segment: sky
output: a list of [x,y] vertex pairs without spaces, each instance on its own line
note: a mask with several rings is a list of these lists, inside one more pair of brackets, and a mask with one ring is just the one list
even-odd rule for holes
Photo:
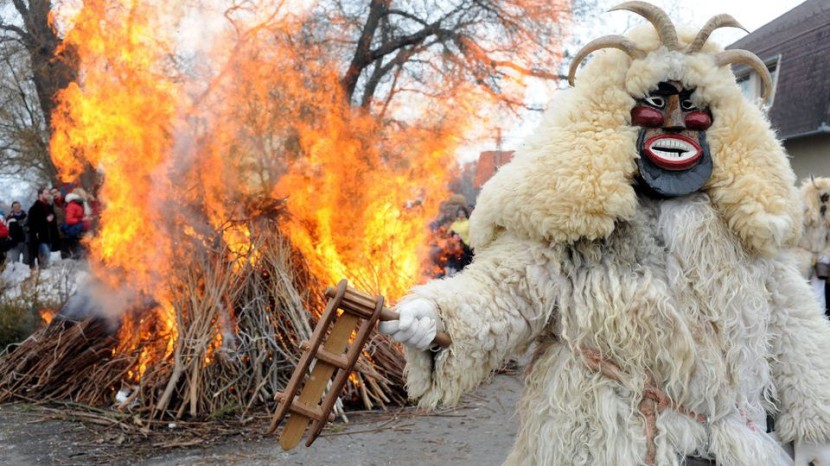
[[[718,14],[730,14],[750,32],[754,31],[802,3],[804,0],[768,0],[761,6],[757,0],[688,0],[684,2],[676,0],[646,0],[665,10],[676,24],[696,28],[702,27],[708,19]],[[626,30],[647,22],[642,17],[627,11],[607,12],[610,8],[623,2],[623,0],[599,0],[600,9],[592,20],[576,19],[572,29],[569,50],[576,51],[581,47],[573,44],[584,44],[600,36],[614,34],[624,34]],[[526,115],[512,128],[503,128],[502,150],[514,150],[520,147],[523,140],[531,134],[536,127],[542,115],[538,112],[533,112]],[[494,135],[491,141],[484,141],[480,144],[472,144],[459,151],[458,158],[462,163],[477,159],[479,151],[497,149]],[[722,28],[713,32],[709,39],[726,46],[745,36],[746,32],[735,28]],[[554,91],[547,86],[531,84],[526,100],[536,105],[546,106]]]
[[[759,2],[755,0],[688,0],[684,2],[676,0],[652,0],[648,2],[658,6],[667,11],[675,23],[696,27],[700,27],[710,18],[718,14],[724,13],[732,15],[735,19],[751,32],[790,10],[804,1],[802,0],[769,0],[765,2]],[[738,29],[724,28],[713,33],[712,40],[728,45],[747,34]],[[616,11],[603,14],[608,17],[614,16],[622,18],[637,16],[632,13],[621,11]],[[604,10],[623,2],[620,0],[600,0]]]

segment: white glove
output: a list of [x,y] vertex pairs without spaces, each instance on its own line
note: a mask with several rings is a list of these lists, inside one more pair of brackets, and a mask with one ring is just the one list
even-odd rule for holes
[[830,466],[830,444],[816,444],[795,442],[794,453],[795,451],[794,466],[807,466],[811,464],[818,466]]
[[432,302],[425,299],[416,299],[398,305],[397,310],[400,316],[398,320],[380,322],[378,328],[381,333],[391,335],[392,339],[420,350],[429,348],[438,331],[438,319],[435,306]]

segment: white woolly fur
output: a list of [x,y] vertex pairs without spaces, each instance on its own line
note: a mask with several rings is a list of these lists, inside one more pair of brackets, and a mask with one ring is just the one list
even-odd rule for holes
[[[511,356],[537,341],[536,355],[525,376],[525,390],[520,404],[521,428],[506,465],[639,465],[646,461],[645,423],[637,408],[648,373],[672,400],[710,419],[702,424],[669,408],[657,415],[657,465],[679,465],[685,455],[716,456],[719,466],[778,464],[778,445],[751,421],[762,423],[765,411],[777,412],[782,440],[830,441],[830,332],[806,283],[778,250],[795,239],[801,221],[787,159],[760,111],[742,99],[729,70],[714,68],[711,45],[692,57],[661,50],[639,61],[615,50],[599,52],[577,76],[575,88],[563,94],[533,139],[485,186],[470,222],[476,260],[459,275],[414,288],[409,298],[422,297],[435,303],[444,328],[454,340],[451,348],[435,353],[406,350],[408,393],[427,409],[456,402]],[[698,194],[660,202],[639,197],[631,186],[635,172],[637,129],[630,126],[629,112],[637,98],[667,78],[697,86],[701,103],[711,107],[715,123],[708,132],[715,167],[712,181]],[[581,348],[594,348],[628,374],[623,384],[589,369],[581,356]],[[654,31],[638,31],[631,36],[645,49],[655,49]]]
[[793,251],[798,257],[800,271],[805,278],[810,278],[814,272],[814,267],[819,257],[824,256],[830,256],[830,212],[826,212],[822,217],[820,197],[823,194],[830,194],[830,178],[821,177],[804,180],[801,187],[801,197],[804,215],[804,226],[801,238]]

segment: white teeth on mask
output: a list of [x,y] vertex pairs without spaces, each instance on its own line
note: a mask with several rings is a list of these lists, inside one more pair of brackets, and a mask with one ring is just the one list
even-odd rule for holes
[[667,160],[682,161],[692,157],[696,154],[696,148],[687,142],[679,139],[663,138],[652,144],[650,148],[653,153],[658,156]]

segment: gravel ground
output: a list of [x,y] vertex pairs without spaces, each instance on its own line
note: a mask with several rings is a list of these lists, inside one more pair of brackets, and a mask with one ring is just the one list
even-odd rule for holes
[[168,466],[173,465],[300,465],[317,466],[338,465],[351,466],[414,465],[423,466],[498,465],[503,462],[512,444],[519,423],[514,409],[521,390],[519,376],[502,373],[467,397],[458,407],[429,414],[411,408],[350,414],[350,424],[337,423],[330,425],[311,447],[300,446],[289,452],[281,451],[276,438],[261,436],[268,422],[264,417],[234,435],[209,436],[203,435],[159,436],[143,439],[123,433],[118,427],[108,427],[75,421],[55,419],[57,411],[24,404],[0,405],[0,465],[78,465],[95,464]]

